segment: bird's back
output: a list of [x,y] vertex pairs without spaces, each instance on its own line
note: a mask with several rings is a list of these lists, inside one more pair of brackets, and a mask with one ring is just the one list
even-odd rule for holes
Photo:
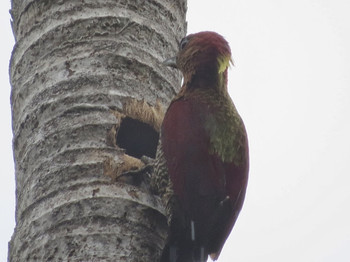
[[180,262],[186,262],[185,257],[204,256],[205,262],[208,254],[214,254],[213,258],[217,257],[226,239],[230,232],[242,206],[247,182],[248,166],[248,154],[246,134],[243,123],[229,97],[223,97],[215,92],[206,91],[205,96],[202,90],[181,96],[172,102],[165,116],[162,127],[158,155],[161,159],[156,160],[161,164],[155,169],[160,173],[167,172],[167,174],[155,174],[155,177],[162,175],[168,179],[165,199],[168,209],[169,220],[171,227],[169,239],[169,246],[179,247],[177,256],[181,257],[182,252],[186,253],[181,260],[173,260]]

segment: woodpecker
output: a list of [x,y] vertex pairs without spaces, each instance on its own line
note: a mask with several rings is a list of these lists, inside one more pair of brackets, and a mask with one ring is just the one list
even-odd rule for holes
[[168,238],[161,257],[160,262],[206,262],[209,255],[212,260],[217,260],[225,242],[231,231],[241,210],[245,196],[248,178],[249,164],[248,141],[244,124],[227,91],[228,68],[232,62],[231,53],[228,43],[222,36],[214,32],[205,31],[189,35],[182,39],[179,45],[179,51],[176,56],[165,61],[165,65],[179,69],[183,75],[183,86],[170,104],[166,112],[161,128],[160,137],[156,155],[154,172],[151,179],[151,186],[154,192],[162,197],[165,206],[169,227]]

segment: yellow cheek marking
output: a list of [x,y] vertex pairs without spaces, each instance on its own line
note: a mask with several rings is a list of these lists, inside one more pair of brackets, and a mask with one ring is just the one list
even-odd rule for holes
[[223,73],[230,65],[230,62],[233,63],[232,60],[233,59],[229,56],[220,56],[217,58],[218,62],[218,71],[219,73]]

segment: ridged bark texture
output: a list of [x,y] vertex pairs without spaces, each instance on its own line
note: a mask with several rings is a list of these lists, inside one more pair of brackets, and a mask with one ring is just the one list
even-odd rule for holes
[[[162,118],[161,104],[166,106],[180,85],[180,74],[161,65],[161,61],[176,53],[178,41],[185,35],[186,27],[185,17],[186,0],[12,0],[12,25],[16,41],[10,64],[10,75],[12,87],[13,146],[16,172],[16,228],[9,245],[9,261],[156,261],[161,252],[166,234],[166,220],[159,199],[149,194],[147,190],[124,182],[118,179],[123,172],[144,166],[139,158],[143,151],[141,146],[137,156],[128,153],[129,140],[118,141],[118,133],[124,120],[128,119],[129,125],[125,125],[123,133],[129,134],[135,126],[131,120],[145,124],[157,132]],[[141,136],[144,127],[139,124],[138,128]],[[155,147],[158,141],[152,141]]]

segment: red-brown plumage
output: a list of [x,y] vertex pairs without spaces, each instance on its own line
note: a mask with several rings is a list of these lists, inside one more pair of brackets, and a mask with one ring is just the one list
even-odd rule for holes
[[[171,194],[166,200],[169,210],[170,229],[168,242],[163,253],[161,262],[181,262],[206,261],[209,253],[213,259],[217,259],[242,207],[247,185],[248,173],[248,144],[244,126],[227,92],[227,68],[230,57],[230,50],[226,41],[218,34],[211,32],[203,32],[186,37],[182,42],[183,47],[177,57],[176,65],[184,74],[184,84],[180,92],[170,105],[166,113],[161,130],[160,145],[157,153],[159,164],[164,166],[166,171],[166,176]],[[156,180],[165,174],[155,173]],[[226,67],[221,72],[222,63],[227,63]]]

